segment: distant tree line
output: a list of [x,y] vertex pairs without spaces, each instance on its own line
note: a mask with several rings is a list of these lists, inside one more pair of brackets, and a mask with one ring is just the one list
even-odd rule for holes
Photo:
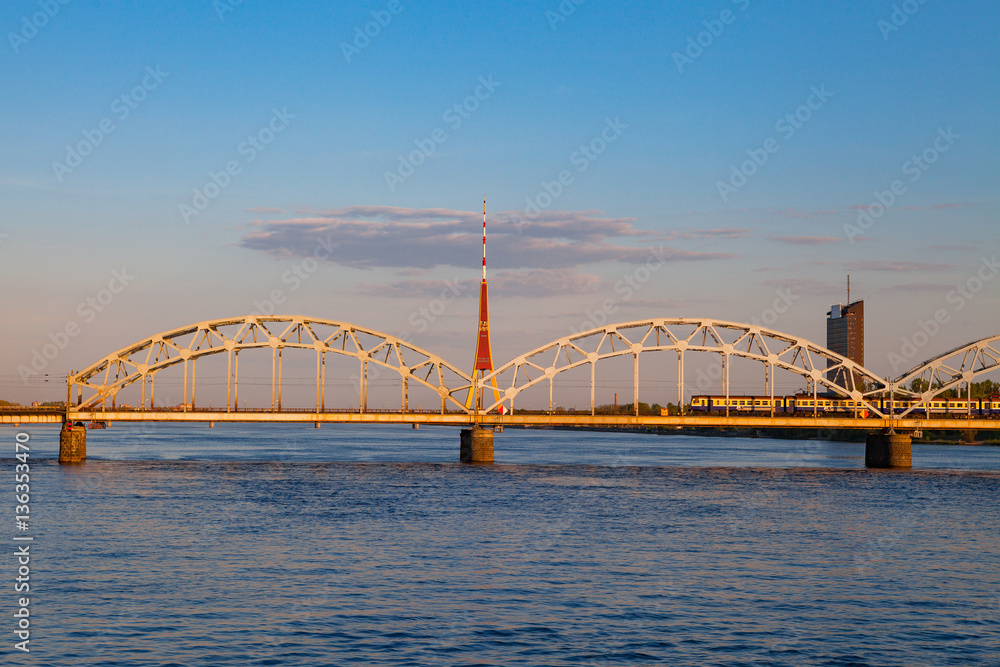
[[[596,415],[635,415],[635,403],[625,403],[623,404],[607,404],[596,406],[594,411]],[[674,404],[669,402],[666,406],[656,403],[650,404],[643,402],[639,402],[639,416],[660,416],[663,409],[667,410],[670,415],[679,414],[681,410]],[[557,414],[591,414],[589,409],[566,408],[562,406],[554,407],[553,412]],[[515,409],[514,414],[526,414],[539,412],[539,410]]]
[[[992,396],[1000,395],[1000,383],[989,380],[971,383],[970,387],[972,398],[988,398]],[[909,390],[919,394],[927,391],[932,388],[936,389],[941,385],[937,383],[932,384],[926,380],[919,378],[915,378],[909,385]],[[969,390],[963,389],[950,389],[943,392],[939,396],[942,398],[966,398]]]
[[[44,407],[65,407],[65,401],[48,401],[39,403],[39,406]],[[0,399],[0,407],[24,407],[20,403],[7,401]]]

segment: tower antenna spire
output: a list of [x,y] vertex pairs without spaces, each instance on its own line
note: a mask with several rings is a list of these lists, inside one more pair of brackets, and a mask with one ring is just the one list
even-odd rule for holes
[[847,278],[847,303],[848,307],[851,303],[850,296],[850,276],[848,273]]
[[483,219],[483,254],[482,277],[483,281],[486,281],[486,219],[486,198],[484,194]]
[[[483,232],[482,279],[480,287],[480,302],[477,343],[472,375],[474,381],[481,380],[494,370],[493,365],[489,329],[488,288],[486,269],[486,223],[486,198],[484,194],[483,209]],[[486,387],[477,387],[475,383],[470,388],[465,407],[474,408],[478,411],[483,408],[483,391]],[[501,397],[495,377],[491,382],[495,401],[499,401]]]

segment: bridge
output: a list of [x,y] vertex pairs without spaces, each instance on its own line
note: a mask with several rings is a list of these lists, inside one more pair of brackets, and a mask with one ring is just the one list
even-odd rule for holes
[[[704,318],[656,318],[608,325],[557,339],[474,378],[439,356],[398,337],[349,323],[301,316],[248,316],[206,321],[149,336],[67,376],[67,408],[63,411],[29,410],[0,411],[0,423],[64,423],[96,421],[223,422],[395,423],[484,427],[505,425],[607,427],[675,427],[693,426],[857,429],[901,433],[923,429],[999,429],[1000,421],[971,414],[939,414],[932,403],[948,390],[970,392],[972,381],[1000,367],[1000,335],[969,343],[918,365],[894,380],[882,378],[853,361],[805,339],[754,325]],[[684,411],[689,382],[684,370],[692,355],[711,358],[719,396],[731,397],[733,361],[756,362],[763,371],[763,391],[755,394],[771,398],[768,414],[732,414],[728,406],[721,414],[692,414]],[[677,415],[639,415],[641,376],[655,366],[646,359],[667,354],[675,362]],[[597,413],[598,367],[617,359],[631,361],[632,415]],[[285,352],[312,355],[315,403],[305,408],[284,406]],[[813,414],[775,412],[776,373],[804,381],[812,398]],[[256,369],[269,366],[269,400],[261,401],[259,376],[254,378],[255,406],[240,408],[240,356],[256,356]],[[225,406],[200,405],[197,391],[207,380],[196,371],[212,359],[225,360]],[[560,379],[569,378],[589,391],[589,410],[556,412],[553,393]],[[371,379],[387,372],[399,383],[398,407],[368,408]],[[326,404],[329,389],[336,381],[351,381],[357,390],[357,408]],[[520,395],[537,388],[548,389],[548,410],[528,412],[514,409]],[[171,373],[181,403],[170,405],[156,402],[156,378]],[[820,394],[841,396],[851,402],[853,413],[830,416],[818,408]],[[433,409],[411,405],[414,390],[434,403]],[[358,371],[347,374],[341,362],[331,378],[327,372],[332,360],[346,361]],[[905,409],[886,409],[887,398],[905,399]],[[118,405],[121,392],[132,392],[135,404]],[[207,383],[220,389],[218,374],[209,374]],[[910,390],[914,380],[927,389],[917,392]]]

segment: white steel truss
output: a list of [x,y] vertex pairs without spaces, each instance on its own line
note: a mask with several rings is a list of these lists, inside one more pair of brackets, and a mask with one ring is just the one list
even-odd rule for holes
[[[639,356],[646,352],[676,351],[678,361],[678,405],[684,404],[684,361],[686,353],[705,353],[722,355],[722,384],[727,397],[729,393],[729,359],[735,356],[765,363],[767,372],[766,393],[774,397],[774,369],[780,369],[804,376],[811,386],[815,398],[821,386],[849,399],[878,416],[883,414],[869,399],[886,390],[886,382],[860,365],[810,341],[753,325],[703,318],[658,318],[608,325],[561,338],[508,362],[480,381],[483,385],[495,379],[499,382],[502,398],[486,408],[487,413],[505,402],[513,410],[513,400],[521,391],[545,381],[549,382],[551,411],[553,386],[556,375],[584,365],[590,365],[591,413],[595,410],[596,363],[601,360],[628,355],[633,356],[633,378],[634,404],[637,415],[639,400]],[[842,377],[844,384],[833,381],[829,377]],[[855,386],[855,378],[861,379],[865,386]]]
[[[239,353],[251,349],[271,351],[272,410],[281,410],[282,354],[284,349],[308,349],[316,352],[316,411],[325,411],[326,354],[340,354],[359,360],[359,412],[367,411],[368,364],[395,370],[401,378],[401,412],[408,412],[408,387],[411,379],[437,393],[442,413],[451,408],[472,416],[477,413],[465,403],[471,387],[484,393],[498,382],[500,397],[481,411],[489,413],[505,404],[510,410],[519,392],[548,381],[550,412],[556,375],[589,364],[591,414],[595,412],[596,362],[620,356],[633,356],[633,403],[638,413],[640,355],[647,352],[674,352],[677,356],[678,405],[684,405],[684,363],[688,353],[720,355],[722,388],[728,398],[731,357],[754,360],[765,365],[765,394],[774,399],[774,373],[777,368],[805,378],[815,399],[821,388],[854,401],[856,407],[883,418],[900,418],[929,407],[929,402],[947,390],[969,386],[975,377],[1000,369],[1000,335],[970,343],[924,363],[894,380],[883,379],[856,363],[808,340],[754,325],[704,318],[660,318],[613,324],[560,338],[514,359],[481,378],[474,379],[440,357],[392,335],[346,323],[308,317],[247,315],[242,317],[205,321],[152,336],[111,354],[67,379],[68,404],[76,387],[75,411],[114,408],[117,392],[139,381],[142,407],[154,408],[156,372],[181,363],[184,369],[183,404],[194,409],[197,359],[212,354],[227,354],[227,411],[237,409],[239,380]],[[899,415],[879,409],[877,399],[894,395],[918,399]],[[906,387],[916,378],[928,382],[929,390],[915,393]]]
[[[971,383],[975,378],[1000,368],[1000,335],[995,335],[954,349],[919,365],[890,383],[890,389],[896,393],[918,398],[920,401],[910,406],[899,415],[903,417],[916,410],[924,409],[929,411],[929,403],[941,394],[951,389],[960,390],[964,383],[967,393],[967,397],[971,400]],[[913,392],[907,388],[916,378],[927,383],[927,390],[922,392]]]
[[468,413],[463,400],[472,384],[472,377],[437,356],[394,336],[351,324],[298,316],[248,316],[206,321],[154,335],[109,355],[86,369],[68,377],[68,404],[71,400],[73,386],[77,389],[76,410],[113,407],[118,391],[136,382],[141,382],[141,406],[147,407],[146,385],[149,385],[148,406],[153,408],[155,397],[155,376],[158,371],[179,364],[184,366],[183,402],[193,408],[195,401],[197,359],[208,355],[227,354],[227,411],[235,410],[238,403],[239,353],[248,349],[270,350],[272,358],[272,409],[281,410],[282,354],[284,349],[310,349],[316,352],[316,410],[325,410],[326,354],[354,356],[359,362],[359,411],[366,412],[368,365],[373,364],[396,371],[402,379],[402,412],[408,411],[408,383],[412,380],[436,392],[440,398],[442,414],[449,407]]

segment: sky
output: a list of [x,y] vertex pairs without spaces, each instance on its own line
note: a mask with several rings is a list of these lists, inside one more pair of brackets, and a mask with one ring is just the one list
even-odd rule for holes
[[[470,370],[475,346],[482,204],[488,202],[492,348],[496,365],[555,339],[601,323],[659,317],[701,317],[756,323],[823,344],[829,306],[846,301],[845,280],[866,304],[866,367],[887,377],[958,345],[1000,333],[998,183],[1000,172],[1000,52],[997,47],[1000,5],[983,1],[768,3],[748,1],[602,3],[597,1],[252,3],[227,0],[167,3],[13,0],[0,7],[0,269],[4,282],[0,399],[20,401],[63,399],[65,374],[150,335],[195,322],[270,310],[352,323],[401,336]],[[918,336],[937,315],[934,335]]]

